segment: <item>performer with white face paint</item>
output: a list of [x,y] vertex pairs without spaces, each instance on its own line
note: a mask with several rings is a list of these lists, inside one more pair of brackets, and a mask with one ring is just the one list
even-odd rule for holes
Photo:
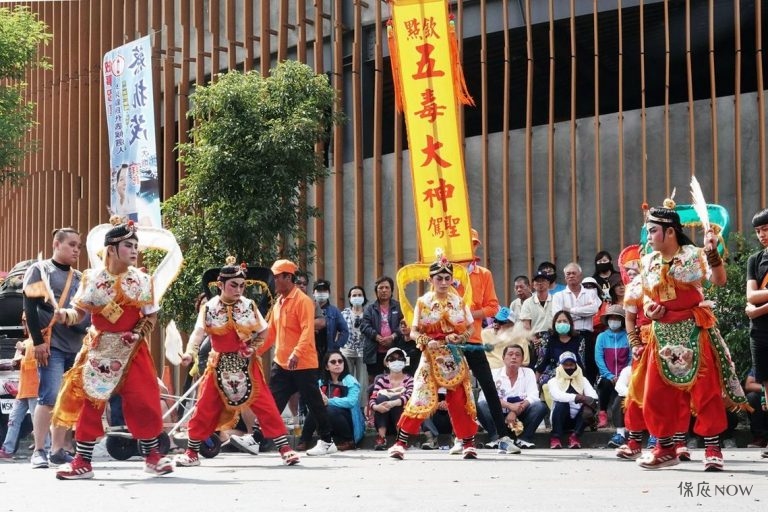
[[[154,294],[153,277],[136,267],[139,254],[138,227],[131,221],[121,223],[122,218],[114,217],[112,227],[103,235],[104,267],[85,270],[78,292],[72,300],[73,308],[56,310],[57,322],[75,326],[87,313],[91,314],[92,326],[83,342],[83,347],[73,368],[67,373],[53,413],[55,425],[76,425],[77,455],[68,467],[63,467],[56,475],[58,479],[66,480],[94,478],[91,459],[96,440],[104,434],[102,417],[107,401],[115,394],[121,395],[126,423],[133,436],[139,439],[141,450],[145,455],[145,471],[156,476],[173,472],[173,462],[159,452],[159,438],[163,428],[158,381],[148,342],[155,324],[158,310]],[[89,244],[103,229],[104,225],[95,227],[89,234]],[[176,248],[175,239],[168,233]],[[171,258],[169,251],[164,262]]]
[[223,423],[241,408],[250,408],[256,416],[263,434],[274,441],[286,466],[299,463],[299,456],[288,444],[286,428],[262,373],[259,359],[253,356],[255,348],[263,344],[267,324],[253,301],[243,296],[246,284],[247,270],[246,264],[236,265],[232,256],[220,271],[217,284],[222,293],[210,299],[201,309],[195,329],[190,338],[187,351],[182,358],[182,364],[189,365],[194,359],[193,355],[206,334],[211,338],[211,350],[207,369],[200,387],[201,391],[195,411],[190,421],[188,432],[189,440],[187,450],[176,458],[177,466],[200,466],[199,452],[202,441],[206,439]]

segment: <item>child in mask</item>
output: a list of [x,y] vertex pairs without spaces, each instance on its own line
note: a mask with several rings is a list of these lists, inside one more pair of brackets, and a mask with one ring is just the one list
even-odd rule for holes
[[622,307],[617,304],[609,305],[600,320],[608,328],[597,336],[595,350],[595,359],[599,372],[597,383],[597,389],[599,397],[600,409],[598,416],[598,428],[608,428],[608,419],[607,410],[611,402],[616,396],[615,385],[619,375],[623,369],[631,363],[630,347],[625,326],[625,313]]
[[571,430],[568,440],[568,447],[572,449],[581,448],[580,437],[586,425],[586,413],[588,408],[591,414],[596,404],[597,393],[587,379],[583,376],[582,369],[577,365],[576,356],[571,352],[563,352],[559,358],[559,365],[556,370],[555,377],[549,380],[549,392],[553,401],[553,405],[551,418],[552,430],[549,448],[556,449],[562,448],[561,438],[567,430]]

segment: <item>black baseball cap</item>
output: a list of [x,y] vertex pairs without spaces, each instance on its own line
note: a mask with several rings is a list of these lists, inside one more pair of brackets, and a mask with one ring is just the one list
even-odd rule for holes
[[320,290],[330,291],[330,283],[328,280],[320,279],[314,283],[313,287],[313,291]]

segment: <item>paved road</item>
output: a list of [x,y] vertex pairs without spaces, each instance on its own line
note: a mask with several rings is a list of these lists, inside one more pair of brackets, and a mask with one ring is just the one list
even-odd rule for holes
[[[632,462],[616,460],[610,450],[529,450],[520,455],[498,455],[488,450],[480,451],[481,459],[467,462],[444,451],[425,451],[410,449],[404,461],[391,460],[380,452],[362,450],[318,458],[303,457],[301,465],[284,468],[275,452],[257,456],[223,453],[212,459],[204,459],[202,468],[178,468],[171,476],[155,477],[143,473],[140,459],[123,462],[108,460],[95,461],[95,480],[58,482],[52,469],[32,469],[26,460],[0,464],[0,510],[11,512],[43,511],[62,512],[79,510],[130,511],[272,511],[291,510],[314,511],[489,511],[505,510],[566,511],[604,511],[713,510],[764,511],[768,503],[768,460],[760,460],[758,449],[737,449],[726,452],[726,472],[704,474],[701,462],[702,450],[694,452],[694,461],[658,471],[643,471]],[[685,483],[690,483],[690,496],[684,496]],[[82,500],[79,508],[74,500]]]

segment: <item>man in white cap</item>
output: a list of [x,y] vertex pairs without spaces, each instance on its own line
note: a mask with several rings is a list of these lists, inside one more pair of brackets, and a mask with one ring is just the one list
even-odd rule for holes
[[597,399],[597,393],[586,378],[582,374],[581,369],[578,365],[576,355],[569,351],[561,353],[559,360],[559,365],[556,371],[555,377],[549,380],[549,389],[553,402],[551,419],[552,425],[550,448],[559,450],[562,446],[561,438],[567,430],[571,430],[568,440],[568,447],[572,449],[581,448],[580,436],[583,432],[587,423],[586,413],[588,408],[590,414],[594,413],[594,409]]

